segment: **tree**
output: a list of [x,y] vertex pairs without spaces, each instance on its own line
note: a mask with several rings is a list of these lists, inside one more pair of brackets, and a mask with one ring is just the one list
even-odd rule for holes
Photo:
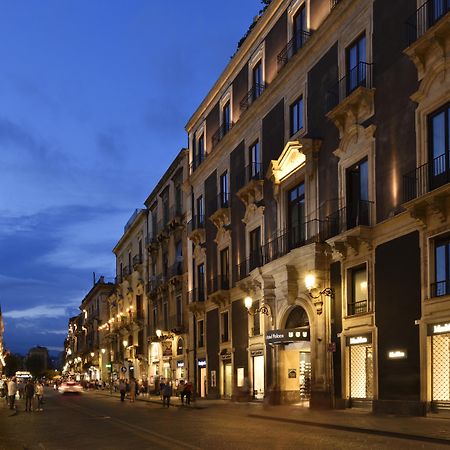
[[16,372],[22,369],[23,365],[23,361],[21,356],[16,354],[8,353],[7,354],[5,358],[5,373],[7,377],[11,377],[15,375]]
[[26,358],[26,365],[27,369],[33,376],[34,377],[39,377],[43,375],[45,371],[45,366],[44,361],[42,357],[38,355],[32,355]]

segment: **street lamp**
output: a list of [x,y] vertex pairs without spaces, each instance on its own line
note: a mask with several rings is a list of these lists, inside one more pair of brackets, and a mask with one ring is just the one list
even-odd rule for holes
[[91,352],[90,355],[92,358],[96,355],[95,354],[94,352]]
[[316,279],[314,275],[310,273],[305,276],[305,285],[308,291],[308,294],[313,301],[316,308],[317,315],[321,315],[323,311],[323,302],[321,298],[323,295],[334,299],[334,291],[332,287],[327,287],[321,290],[316,287]]
[[164,331],[164,333],[161,329],[157,329],[155,332],[158,339],[161,339],[161,337],[172,340],[175,338],[175,334],[169,331]]
[[105,354],[106,350],[105,348],[102,348],[101,351],[103,355]]
[[256,307],[252,313],[251,310],[253,304],[253,300],[250,296],[246,296],[244,300],[244,304],[247,309],[248,314],[253,316],[259,314],[263,314],[269,317],[270,317],[270,312],[268,307],[264,304],[257,308]]

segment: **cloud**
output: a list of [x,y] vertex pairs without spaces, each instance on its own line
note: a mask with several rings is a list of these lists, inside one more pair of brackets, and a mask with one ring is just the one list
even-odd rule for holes
[[64,350],[64,347],[60,346],[62,347],[56,346],[44,346],[46,347],[48,351],[55,351],[60,352]]
[[30,319],[51,318],[55,318],[64,317],[68,316],[67,307],[59,305],[39,305],[31,308],[20,310],[5,311],[2,315],[6,318],[17,319]]
[[37,334],[47,335],[49,334],[60,335],[67,335],[68,331],[67,329],[65,330],[47,330],[41,331]]

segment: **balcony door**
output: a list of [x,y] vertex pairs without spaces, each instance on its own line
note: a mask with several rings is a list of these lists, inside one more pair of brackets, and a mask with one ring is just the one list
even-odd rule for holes
[[429,155],[431,162],[429,166],[430,186],[430,190],[435,189],[450,181],[450,176],[450,141],[449,137],[450,121],[450,104],[447,104],[431,116],[429,122],[430,147],[429,151]]
[[346,229],[349,229],[359,225],[370,225],[370,211],[368,177],[368,163],[367,159],[364,159],[347,170],[346,224]]
[[346,95],[348,95],[359,86],[365,85],[366,77],[366,38],[364,34],[351,45],[347,49],[347,84],[346,86],[347,90]]
[[249,267],[250,271],[261,265],[261,228],[259,227],[249,233],[250,244]]
[[287,207],[288,205],[288,227],[287,232],[289,249],[296,248],[302,244],[305,240],[305,187],[303,182],[302,182],[288,192]]
[[296,13],[293,18],[293,34],[294,38],[293,45],[293,53],[295,54],[297,50],[303,46],[305,39],[305,32],[307,29],[306,6],[303,4]]

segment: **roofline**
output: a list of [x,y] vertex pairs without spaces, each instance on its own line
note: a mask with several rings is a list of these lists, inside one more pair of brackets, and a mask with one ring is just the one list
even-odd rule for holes
[[131,225],[123,234],[119,240],[114,247],[112,251],[114,254],[121,247],[124,241],[134,230],[137,224],[141,222],[141,217],[146,217],[147,213],[147,209],[143,208],[141,209],[140,209],[138,214]]
[[[81,310],[84,303],[85,303],[90,300],[91,300],[91,298],[94,294],[96,290],[104,290],[104,288],[110,288],[108,289],[114,288],[115,284],[110,282],[106,283],[101,283],[97,281],[95,284],[85,296],[81,302],[80,305],[79,309]],[[74,316],[77,317],[79,316]]]
[[182,148],[169,167],[165,172],[147,198],[144,202],[145,206],[149,208],[154,199],[163,186],[168,180],[170,176],[175,170],[176,166],[178,166],[182,159],[187,155],[189,150],[186,148]]
[[244,58],[267,25],[277,12],[279,7],[285,0],[273,0],[264,12],[259,18],[255,26],[250,32],[244,42],[234,55],[210,90],[206,96],[189,119],[185,126],[187,133],[196,124],[203,113],[208,110],[216,96],[223,88],[227,84],[225,83],[231,84],[233,80],[230,80],[230,76],[240,67],[238,66],[245,64],[246,60]]

